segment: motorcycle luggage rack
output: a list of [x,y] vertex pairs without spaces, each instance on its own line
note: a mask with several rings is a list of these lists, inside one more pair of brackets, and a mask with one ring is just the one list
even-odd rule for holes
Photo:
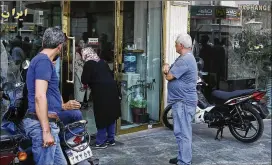
[[15,135],[1,135],[0,144],[0,152],[11,151],[15,150],[17,148],[20,141],[20,138],[21,140],[23,136],[19,134]]
[[[75,122],[67,125],[62,129],[63,137],[65,143],[68,148],[74,151],[79,152],[84,151],[88,146],[89,148],[89,145],[91,141],[91,137],[87,130],[87,123],[89,123],[85,120],[80,120],[82,121]],[[66,137],[67,131],[68,130],[73,136],[82,137],[86,137],[87,141],[87,143],[82,149],[78,149],[80,150],[74,148],[74,146],[68,144]],[[71,130],[74,128],[77,128],[79,127],[83,127],[84,130],[81,134],[77,134]]]

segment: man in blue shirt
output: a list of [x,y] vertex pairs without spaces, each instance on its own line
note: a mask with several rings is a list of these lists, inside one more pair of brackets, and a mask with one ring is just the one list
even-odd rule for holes
[[36,56],[32,59],[30,65],[28,69],[26,81],[28,93],[28,113],[23,121],[25,130],[27,135],[32,139],[32,150],[34,158],[35,164],[40,165],[48,164],[46,165],[60,164],[65,165],[67,163],[61,148],[59,139],[58,135],[60,130],[56,124],[56,115],[62,108],[62,100],[61,95],[59,89],[59,83],[56,71],[54,66],[52,62],[55,57],[60,54],[62,49],[65,42],[65,35],[60,29],[56,28],[48,28],[44,33],[42,42],[43,46],[43,50]]
[[191,37],[187,34],[180,34],[176,40],[176,52],[180,54],[180,55],[176,60],[170,67],[167,63],[163,67],[163,72],[165,75],[165,77],[168,81],[168,104],[172,104],[172,112],[174,124],[174,134],[176,137],[179,149],[178,157],[176,158],[170,159],[169,163],[173,164],[186,165],[190,165],[192,160],[192,128],[191,123],[196,110],[197,102],[197,93],[196,89],[198,73],[197,75],[197,65],[194,57],[191,50],[192,46],[192,41]]

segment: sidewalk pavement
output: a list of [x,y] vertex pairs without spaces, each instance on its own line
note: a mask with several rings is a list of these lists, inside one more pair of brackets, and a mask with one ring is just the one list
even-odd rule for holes
[[[263,135],[256,143],[246,144],[238,141],[232,136],[227,128],[224,129],[224,138],[220,141],[213,140],[216,134],[216,129],[208,128],[206,124],[193,124],[193,165],[271,165],[271,120],[264,120],[265,127]],[[167,165],[170,158],[177,156],[178,149],[173,132],[166,128],[157,128],[144,131],[118,136],[116,146],[108,147],[107,149],[97,150],[93,149],[93,152],[96,157],[100,159],[99,165]]]

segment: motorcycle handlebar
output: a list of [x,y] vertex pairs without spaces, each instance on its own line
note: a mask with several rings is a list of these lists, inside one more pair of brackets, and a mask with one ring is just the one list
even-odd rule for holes
[[208,84],[204,82],[198,82],[197,85],[200,86],[208,86]]

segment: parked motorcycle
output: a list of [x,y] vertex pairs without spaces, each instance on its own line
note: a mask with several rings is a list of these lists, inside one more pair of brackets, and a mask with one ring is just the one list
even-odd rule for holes
[[[217,128],[218,130],[215,139],[218,140],[222,139],[223,131],[224,127],[228,126],[232,135],[238,140],[245,143],[251,143],[256,141],[262,136],[264,128],[263,119],[267,116],[267,112],[265,110],[258,108],[251,103],[258,103],[265,96],[266,92],[252,89],[242,90],[238,90],[231,92],[227,92],[218,90],[214,90],[212,94],[214,105],[210,104],[205,97],[202,92],[203,88],[208,85],[203,81],[201,77],[203,72],[200,71],[197,84],[198,103],[194,119],[195,123],[207,123],[209,128]],[[168,105],[165,109],[163,115],[163,121],[166,127],[173,129],[172,105]],[[250,130],[255,130],[255,133],[254,133],[248,137],[247,136]],[[200,69],[204,67],[198,65]],[[221,133],[220,139],[217,137]],[[255,123],[257,126],[256,128],[254,125]]]
[[[32,141],[25,134],[21,121],[26,114],[26,110],[22,108],[23,107],[23,92],[25,88],[25,84],[23,83],[18,84],[18,83],[7,82],[2,85],[2,99],[6,99],[9,103],[8,110],[4,114],[2,118],[1,128],[0,151],[0,159],[1,165],[19,164],[24,165],[34,165],[32,150]],[[77,164],[79,165],[84,164],[98,165],[99,161],[98,159],[94,159],[90,146],[90,142],[91,138],[88,132],[86,126],[88,121],[84,120],[78,121],[64,126],[62,122],[57,119],[57,122],[60,127],[60,141],[63,152],[68,163],[72,165]],[[24,67],[22,68],[26,69],[29,67]]]

